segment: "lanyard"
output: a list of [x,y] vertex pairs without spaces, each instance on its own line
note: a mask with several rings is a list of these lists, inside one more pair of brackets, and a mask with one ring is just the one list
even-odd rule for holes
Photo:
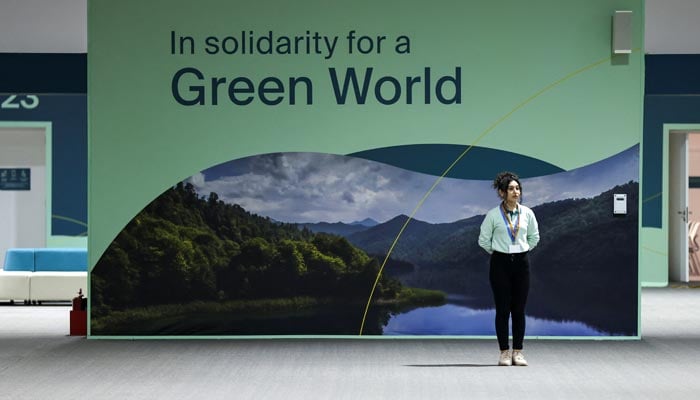
[[500,208],[502,216],[506,225],[507,230],[513,244],[515,244],[516,239],[518,232],[520,228],[520,214],[519,207],[515,208],[518,210],[517,215],[515,229],[510,219],[510,218],[506,216],[506,211],[504,202],[502,203]]

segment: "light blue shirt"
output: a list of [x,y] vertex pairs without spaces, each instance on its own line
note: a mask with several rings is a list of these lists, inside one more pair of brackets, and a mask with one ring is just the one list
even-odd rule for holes
[[509,233],[509,228],[501,212],[501,206],[499,205],[488,212],[481,225],[478,241],[479,245],[490,254],[496,251],[503,253],[510,253],[510,247],[512,244],[519,245],[523,252],[528,251],[535,247],[539,241],[540,237],[536,217],[531,209],[522,205],[518,205],[518,211],[512,219],[515,223],[515,218],[519,218],[520,227],[514,242],[513,242]]

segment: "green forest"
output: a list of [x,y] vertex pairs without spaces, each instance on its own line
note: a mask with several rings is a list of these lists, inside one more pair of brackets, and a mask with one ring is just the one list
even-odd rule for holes
[[[114,315],[122,316],[121,321],[140,314],[144,318],[158,318],[158,314],[173,314],[187,309],[184,305],[198,304],[199,309],[227,311],[292,309],[300,305],[311,306],[332,301],[360,305],[355,307],[360,316],[379,271],[379,262],[340,236],[312,232],[295,224],[280,223],[248,212],[238,205],[225,204],[215,193],[200,197],[191,184],[180,183],[165,192],[138,214],[120,233],[105,252],[91,275],[91,310],[93,333],[99,332]],[[403,287],[398,280],[383,275],[377,284],[373,300],[380,304],[438,303],[445,302],[441,292],[424,291]],[[172,305],[182,305],[173,309]]]

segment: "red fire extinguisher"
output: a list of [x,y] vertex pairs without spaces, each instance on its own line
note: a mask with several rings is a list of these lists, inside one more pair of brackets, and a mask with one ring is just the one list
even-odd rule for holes
[[77,297],[74,297],[72,301],[72,309],[70,312],[70,336],[87,336],[87,311],[86,309],[87,299],[83,297],[82,288],[80,288]]

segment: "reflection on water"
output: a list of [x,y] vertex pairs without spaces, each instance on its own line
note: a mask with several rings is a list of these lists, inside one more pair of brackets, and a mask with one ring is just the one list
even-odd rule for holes
[[[495,316],[495,309],[479,310],[456,304],[447,304],[437,307],[428,307],[416,309],[403,314],[393,315],[383,330],[383,335],[456,335],[495,336],[494,320]],[[611,333],[598,330],[578,321],[555,321],[526,316],[526,336],[611,336]]]

